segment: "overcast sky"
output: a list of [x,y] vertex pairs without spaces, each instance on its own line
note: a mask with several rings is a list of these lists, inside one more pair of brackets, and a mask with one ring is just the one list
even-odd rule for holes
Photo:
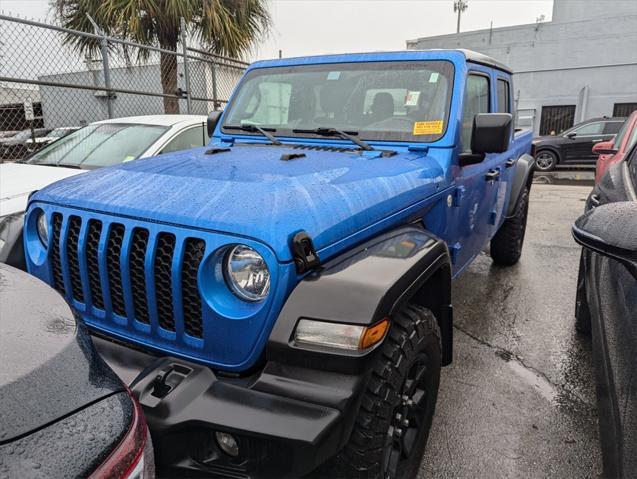
[[[273,21],[273,28],[268,38],[254,48],[250,60],[276,57],[280,48],[285,56],[299,56],[313,54],[405,49],[405,41],[419,37],[453,33],[456,28],[456,15],[453,11],[453,0],[269,0],[269,6]],[[540,15],[545,15],[548,22],[551,18],[553,0],[468,0],[468,9],[462,14],[461,31],[489,28],[492,20],[494,27],[498,27],[535,22]],[[0,0],[0,11],[45,20],[49,13],[49,0]]]

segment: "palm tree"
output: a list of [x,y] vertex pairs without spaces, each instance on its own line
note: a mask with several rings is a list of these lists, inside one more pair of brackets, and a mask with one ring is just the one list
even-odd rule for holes
[[[181,33],[180,18],[184,17],[187,30],[208,52],[238,58],[244,55],[258,39],[262,38],[269,30],[271,23],[265,0],[50,0],[57,18],[64,27],[94,33],[94,28],[86,14],[90,15],[105,34],[142,44],[157,46],[167,50],[176,50]],[[163,93],[174,95],[177,88],[177,55],[160,53],[161,82]],[[99,51],[100,45],[97,39],[68,34],[64,41],[83,54],[92,54]],[[164,97],[164,108],[166,113],[179,113],[179,106],[177,98]],[[147,59],[148,51],[141,48],[138,52],[138,60]]]

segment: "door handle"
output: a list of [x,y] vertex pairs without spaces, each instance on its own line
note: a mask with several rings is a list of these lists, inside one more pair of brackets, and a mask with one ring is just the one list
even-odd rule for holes
[[509,168],[514,166],[516,162],[516,160],[512,159],[508,159],[505,164],[506,168]]
[[494,181],[498,179],[500,175],[500,173],[499,169],[494,169],[492,170],[491,170],[485,175],[485,179],[488,181]]
[[595,139],[591,141],[594,143],[598,143],[604,141],[603,137],[602,139]]

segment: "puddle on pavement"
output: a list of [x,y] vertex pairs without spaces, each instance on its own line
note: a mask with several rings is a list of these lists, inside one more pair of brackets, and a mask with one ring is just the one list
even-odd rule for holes
[[531,387],[543,397],[550,402],[554,401],[559,396],[559,391],[548,381],[543,377],[532,370],[529,369],[516,359],[511,357],[509,360],[505,360],[508,366],[523,382]]
[[594,186],[594,172],[588,171],[558,171],[544,172],[534,171],[533,183],[540,184],[566,185],[581,186]]

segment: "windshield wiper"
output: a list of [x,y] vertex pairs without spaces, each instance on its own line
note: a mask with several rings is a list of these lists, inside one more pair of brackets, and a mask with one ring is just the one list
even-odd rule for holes
[[374,148],[365,142],[352,135],[358,135],[358,132],[350,131],[348,132],[339,130],[332,128],[328,128],[320,127],[315,129],[294,129],[292,133],[310,134],[314,134],[322,136],[336,136],[345,139],[349,140],[357,145],[362,149],[366,151],[374,151]]
[[246,124],[244,125],[224,125],[223,128],[226,129],[232,129],[245,131],[247,132],[260,133],[271,141],[271,143],[278,146],[282,144],[278,139],[269,132],[276,132],[276,129],[272,128],[262,128],[253,124]]
[[80,166],[72,164],[56,163],[33,163],[34,165],[43,166],[58,167],[74,169],[82,169]]

